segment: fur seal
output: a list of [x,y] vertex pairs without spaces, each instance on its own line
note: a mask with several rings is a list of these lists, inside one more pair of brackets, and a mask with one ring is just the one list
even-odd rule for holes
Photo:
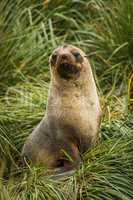
[[50,57],[49,61],[50,65],[51,79],[48,98],[47,106],[46,110],[45,115],[41,121],[25,142],[22,152],[22,157],[32,161],[33,165],[34,163],[46,165],[49,168],[56,168],[61,167],[65,171],[74,168],[80,161],[80,153],[83,153],[89,149],[96,144],[99,138],[99,134],[98,132],[100,124],[101,115],[101,111],[95,83],[90,65],[86,55],[82,50],[74,46],[70,45],[65,45],[55,49]]

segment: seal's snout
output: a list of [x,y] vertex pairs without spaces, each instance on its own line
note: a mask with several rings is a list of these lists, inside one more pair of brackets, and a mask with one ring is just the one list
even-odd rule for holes
[[75,59],[74,55],[70,52],[62,52],[64,53],[60,53],[58,56],[57,65],[57,71],[61,78],[65,79],[69,79],[70,78],[75,77],[75,75],[79,74],[80,69],[77,65],[76,59]]
[[66,79],[72,78],[75,74],[76,76],[80,70],[72,64],[66,63],[61,63],[58,68],[57,70],[61,78]]
[[60,52],[58,56],[57,63],[57,67],[61,67],[63,63],[64,64],[68,64],[66,65],[70,64],[73,64],[74,65],[75,60],[74,59],[70,52]]
[[60,57],[61,61],[68,62],[69,62],[70,58],[70,55],[67,53],[63,53],[65,54],[61,54]]

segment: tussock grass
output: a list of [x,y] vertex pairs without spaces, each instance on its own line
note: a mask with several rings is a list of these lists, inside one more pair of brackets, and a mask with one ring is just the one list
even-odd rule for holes
[[132,188],[132,180],[133,176],[132,172],[133,162],[132,153],[133,141],[131,135],[129,137],[125,137],[109,139],[103,142],[98,146],[90,152],[86,153],[84,156],[84,163],[74,176],[69,178],[65,181],[56,181],[50,180],[47,176],[41,175],[44,174],[44,170],[40,169],[34,168],[22,173],[17,179],[14,178],[4,182],[1,187],[4,192],[3,196],[11,196],[15,199],[19,199],[20,197],[23,199],[42,199],[40,198],[49,199],[84,199],[88,198],[95,199],[124,199],[131,199],[133,195]]
[[[72,1],[63,2],[58,1],[53,3],[50,1],[47,6],[41,1],[36,4],[29,1],[25,2],[20,0],[18,1],[11,1],[9,4],[2,0],[0,4],[1,10],[1,19],[0,23],[1,29],[1,36],[0,40],[1,44],[0,49],[1,55],[0,53],[1,71],[2,89],[15,84],[19,81],[24,81],[30,77],[47,79],[46,75],[48,68],[48,57],[54,47],[66,42],[75,44],[85,50],[87,54],[91,56],[94,69],[95,69],[99,77],[99,82],[102,87],[103,91],[109,91],[113,84],[118,86],[125,79],[132,67],[133,60],[132,59],[132,37],[133,30],[132,26],[133,16],[133,6],[132,1],[128,0],[127,1],[121,0],[117,1],[99,1],[95,0],[79,1],[75,3]],[[84,9],[84,15],[81,13]],[[13,8],[14,12],[10,12]],[[45,71],[45,76],[43,75]]]
[[[6,196],[12,196],[15,200],[20,198],[25,199],[42,199],[40,198],[49,199],[85,199],[83,198],[99,199],[104,196],[104,199],[130,199],[132,196],[132,173],[133,161],[132,156],[133,148],[132,132],[133,134],[132,125],[132,119],[130,115],[126,116],[123,108],[124,104],[115,98],[111,98],[109,108],[104,105],[105,109],[105,114],[101,129],[102,137],[101,143],[95,148],[83,155],[83,164],[73,177],[69,177],[67,181],[53,181],[46,175],[48,170],[34,167],[24,170],[18,166],[18,160],[20,157],[20,152],[25,139],[44,114],[47,92],[47,84],[43,82],[40,83],[26,83],[23,85],[11,88],[10,87],[6,97],[2,99],[3,109],[6,114],[4,119],[2,111],[0,117],[1,124],[0,131],[1,143],[0,148],[3,161],[1,164],[1,169],[3,168],[1,183],[1,187],[2,191],[5,191],[1,198],[6,199]],[[9,176],[9,179],[4,179]],[[40,93],[43,96],[39,96]],[[117,108],[118,104],[120,108]]]
[[[107,0],[92,0],[66,1],[62,0],[54,1],[45,1],[41,0],[37,1],[23,0],[1,0],[0,3],[0,100],[0,200],[39,200],[46,199],[67,200],[85,199],[98,200],[102,199],[109,200],[129,200],[133,199],[133,140],[132,136],[133,132],[133,126],[132,113],[128,111],[127,92],[127,81],[129,73],[133,72],[133,2],[130,0]],[[91,63],[101,99],[103,114],[103,119],[101,127],[101,133],[102,137],[99,145],[83,155],[83,162],[79,170],[76,171],[74,175],[65,180],[56,181],[51,179],[47,174],[47,170],[38,167],[29,167],[29,169],[23,169],[19,166],[20,154],[23,144],[26,138],[31,132],[44,114],[47,100],[47,94],[50,78],[48,64],[48,58],[52,51],[55,47],[65,43],[71,43],[83,49],[87,54]]]

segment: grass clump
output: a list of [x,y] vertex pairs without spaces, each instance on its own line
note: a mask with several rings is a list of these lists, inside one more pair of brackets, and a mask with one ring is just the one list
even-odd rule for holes
[[[130,200],[133,194],[132,189],[133,182],[132,181],[133,176],[132,173],[133,161],[132,156],[133,148],[132,132],[133,134],[132,125],[132,116],[124,114],[124,103],[120,103],[121,97],[116,102],[115,98],[110,97],[110,103],[109,108],[105,106],[105,114],[101,129],[102,137],[101,143],[95,148],[83,155],[83,163],[79,170],[71,177],[70,177],[65,181],[53,181],[47,174],[47,169],[35,168],[35,167],[24,170],[18,166],[18,160],[20,157],[20,152],[25,139],[32,130],[35,125],[36,125],[43,115],[45,104],[44,98],[46,98],[47,91],[46,84],[41,82],[41,84],[37,83],[32,84],[26,83],[26,85],[17,86],[10,89],[8,94],[10,98],[9,99],[1,102],[6,109],[6,115],[11,117],[9,122],[9,117],[1,117],[1,127],[0,131],[1,141],[1,156],[3,161],[1,163],[1,170],[4,169],[1,173],[1,189],[6,196],[0,197],[6,200],[7,196],[12,196],[15,200],[20,198],[25,199],[42,199],[40,198],[49,199],[83,199],[87,198],[96,199],[115,199],[128,199]],[[23,100],[22,96],[26,97],[27,91],[31,98],[28,99],[30,104]],[[39,98],[38,91],[43,94],[43,98]],[[36,114],[33,116],[33,108]],[[12,91],[16,91],[13,94]],[[117,108],[118,104],[120,108]],[[18,110],[17,104],[19,108]]]
[[[133,131],[132,112],[128,110],[127,91],[128,80],[129,74],[133,72],[133,2],[129,0],[113,0],[107,1],[103,0],[69,1],[47,1],[39,0],[38,2],[29,0],[1,0],[0,5],[0,104],[0,200],[15,200],[19,199],[24,200],[37,200],[47,199],[66,200],[85,199],[98,200],[102,199],[109,200],[129,200],[133,199],[133,142],[132,135]],[[65,43],[71,43],[83,49],[90,58],[94,76],[101,96],[101,101],[103,113],[103,119],[101,129],[102,138],[100,144],[89,152],[86,152],[83,156],[83,162],[81,167],[75,174],[64,181],[56,181],[51,179],[47,174],[47,170],[35,167],[29,167],[29,169],[23,169],[19,167],[20,153],[25,140],[45,113],[49,83],[50,78],[48,64],[48,58],[52,51],[55,47]]]
[[[112,199],[129,200],[133,197],[132,186],[132,181],[133,177],[132,170],[133,165],[132,150],[133,144],[132,135],[128,136],[126,135],[116,139],[115,136],[111,139],[107,139],[90,152],[86,153],[83,157],[84,162],[80,169],[76,172],[74,176],[69,178],[65,181],[54,181],[50,179],[50,177],[44,175],[44,169],[33,168],[26,171],[21,171],[19,177],[15,178],[13,177],[3,183],[2,184],[1,189],[5,191],[4,194],[5,195],[13,196],[15,200],[20,198],[25,199],[42,199],[40,198],[49,199],[89,199]],[[130,131],[130,128],[127,129]]]

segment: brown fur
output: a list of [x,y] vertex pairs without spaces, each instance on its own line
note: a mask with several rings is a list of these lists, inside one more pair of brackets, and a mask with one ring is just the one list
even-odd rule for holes
[[[93,146],[98,141],[99,135],[98,131],[100,125],[101,111],[95,83],[90,65],[86,57],[85,53],[78,48],[74,46],[70,45],[66,45],[58,48],[54,51],[50,58],[51,81],[49,90],[49,94],[46,112],[44,117],[27,140],[23,148],[22,154],[34,163],[41,163],[48,166],[50,168],[57,167],[59,166],[67,169],[72,167],[69,166],[75,167],[80,160],[79,152],[83,153]],[[68,161],[65,157],[65,152],[72,158],[72,162]]]

